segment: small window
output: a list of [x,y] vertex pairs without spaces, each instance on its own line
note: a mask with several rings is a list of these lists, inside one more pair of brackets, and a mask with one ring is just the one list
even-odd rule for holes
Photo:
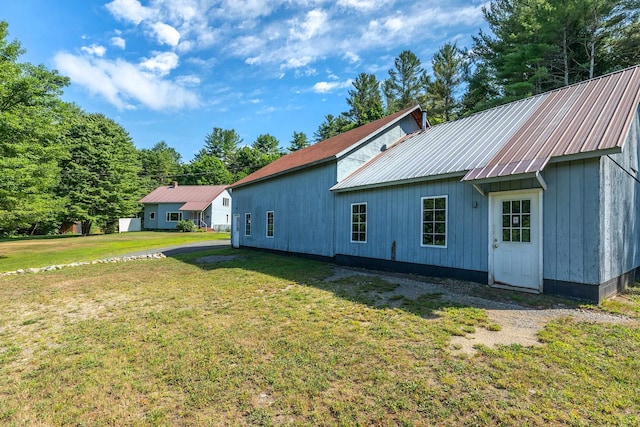
[[182,220],[182,212],[167,212],[166,221],[169,222],[177,222]]
[[270,238],[274,237],[274,213],[273,211],[269,211],[267,212],[266,225],[266,236]]
[[250,236],[251,234],[251,215],[250,213],[246,213],[245,216],[245,236]]
[[230,204],[230,199],[228,198],[223,198],[222,203],[223,206],[228,207]]
[[367,223],[367,203],[360,203],[356,204],[351,204],[351,243],[366,243],[367,239],[366,233]]
[[426,246],[447,247],[447,196],[439,196],[437,197],[422,197],[422,236],[421,245]]
[[525,199],[523,200],[510,200],[502,202],[502,242],[516,242],[531,243],[531,200]]
[[150,212],[149,217],[150,220],[155,220],[156,218],[156,213],[154,212]]

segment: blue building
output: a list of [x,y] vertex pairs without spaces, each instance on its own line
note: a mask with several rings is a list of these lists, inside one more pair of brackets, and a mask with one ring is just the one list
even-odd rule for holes
[[233,241],[235,247],[252,247],[322,257],[342,264],[467,279],[500,287],[562,295],[597,301],[617,293],[638,276],[640,263],[640,176],[638,172],[638,153],[640,137],[640,66],[481,112],[462,119],[430,127],[416,106],[288,155],[232,185]]

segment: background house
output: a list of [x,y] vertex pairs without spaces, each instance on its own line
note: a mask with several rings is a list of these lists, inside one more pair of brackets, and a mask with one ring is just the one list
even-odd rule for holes
[[[240,245],[325,256],[343,264],[468,279],[501,287],[563,295],[598,301],[619,291],[638,276],[640,261],[640,177],[638,169],[640,130],[640,67],[635,67],[489,110],[459,120],[408,132],[390,142],[382,126],[369,129],[366,146],[386,148],[374,156],[352,159],[353,151],[343,153],[337,163],[354,165],[345,173],[326,174],[324,181],[313,180],[314,162],[298,165],[295,170],[279,170],[277,176],[264,169],[255,173],[261,178],[233,184],[234,215],[240,222],[232,237]],[[312,181],[293,198],[284,189]],[[311,234],[305,227],[322,229],[320,234]],[[256,219],[248,224],[240,219],[247,215]],[[329,140],[318,143],[315,150],[322,150]],[[411,110],[411,116],[417,116],[420,110]],[[304,149],[296,154],[305,157]]]
[[144,207],[144,229],[175,229],[177,224],[181,220],[192,220],[198,227],[220,231],[230,230],[231,210],[231,197],[225,185],[209,186],[200,185],[180,186],[175,182],[171,185],[157,188],[140,200]]

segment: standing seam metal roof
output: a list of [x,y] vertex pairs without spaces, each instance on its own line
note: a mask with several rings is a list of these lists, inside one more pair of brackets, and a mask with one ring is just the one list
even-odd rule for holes
[[[543,100],[544,96],[538,96],[495,108],[458,120],[441,124],[420,132],[410,135],[333,187],[332,190],[336,190],[409,180],[428,176],[462,174],[470,169],[485,165],[528,117]],[[498,121],[502,126],[495,126]]]
[[441,124],[405,137],[332,188],[339,191],[455,175],[464,175],[463,181],[469,181],[541,172],[551,159],[575,154],[600,155],[603,150],[621,149],[640,100],[640,65],[631,68],[478,113],[456,121]]
[[621,148],[633,116],[640,101],[640,65],[628,69],[550,92],[537,110],[486,165],[472,170],[464,177],[465,181],[508,176],[542,171],[551,158],[610,149]]

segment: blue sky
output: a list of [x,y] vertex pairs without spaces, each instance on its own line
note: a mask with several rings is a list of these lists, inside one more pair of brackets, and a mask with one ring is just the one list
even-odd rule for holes
[[345,101],[353,79],[361,72],[374,73],[380,81],[386,78],[395,58],[404,49],[413,50],[428,70],[434,52],[447,41],[456,41],[460,47],[471,47],[471,39],[484,25],[481,9],[484,3],[471,0],[426,1],[404,0],[105,0],[20,0],[3,2],[0,19],[9,22],[10,39],[18,39],[27,51],[20,61],[43,64],[71,78],[71,84],[65,91],[64,99],[77,104],[88,113],[101,113],[115,120],[128,131],[138,148],[148,148],[163,140],[180,152],[184,161],[189,161],[203,145],[204,136],[215,127],[237,130],[246,144],[251,144],[259,134],[268,133],[278,137],[282,147],[288,146],[294,131],[307,133],[310,140],[326,114],[338,114],[348,108]]

